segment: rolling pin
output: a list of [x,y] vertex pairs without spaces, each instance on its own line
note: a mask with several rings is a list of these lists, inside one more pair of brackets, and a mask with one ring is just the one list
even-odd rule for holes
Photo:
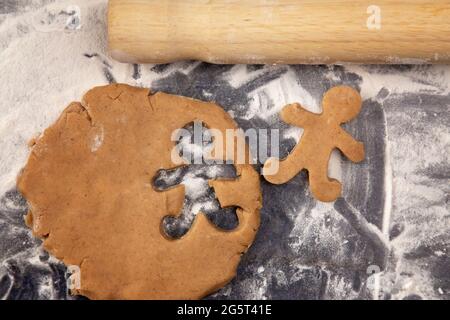
[[167,63],[182,60],[200,60],[213,63],[289,64],[382,63],[450,63],[450,0],[372,0],[368,1],[356,0],[110,0],[108,7],[108,43],[111,56],[119,61],[134,63]]

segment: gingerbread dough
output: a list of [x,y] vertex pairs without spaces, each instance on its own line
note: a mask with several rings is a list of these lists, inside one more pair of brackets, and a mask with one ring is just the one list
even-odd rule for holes
[[170,169],[176,167],[171,158],[171,151],[175,144],[171,140],[171,132],[196,120],[203,121],[208,127],[220,130],[225,134],[225,129],[237,129],[236,125],[227,113],[217,105],[162,93],[151,94],[149,90],[119,84],[94,88],[85,95],[83,102],[70,104],[55,123],[36,141],[26,166],[18,179],[18,187],[29,203],[30,211],[27,219],[35,235],[44,239],[44,248],[68,265],[76,265],[81,267],[81,287],[75,293],[94,299],[194,299],[203,297],[228,283],[234,276],[241,256],[251,244],[258,229],[261,197],[258,173],[248,164],[235,164],[238,179],[210,181],[222,206],[237,206],[239,226],[230,232],[217,229],[202,213],[198,214],[189,232],[180,239],[169,239],[161,229],[164,216],[180,214],[184,198],[184,187],[180,185],[166,191],[157,191],[151,182],[159,169]]
[[[304,169],[308,170],[310,187],[313,195],[319,200],[326,202],[335,201],[341,195],[341,183],[328,177],[328,164],[332,149],[337,148],[353,162],[361,162],[364,158],[364,147],[362,143],[353,139],[351,135],[342,129],[339,125],[356,117],[361,109],[362,101],[358,92],[348,86],[339,86],[331,89],[324,95],[322,103],[323,109],[323,114],[316,114],[309,112],[296,103],[285,106],[281,113],[282,121],[305,129],[299,142],[289,156],[281,161],[275,158],[267,159],[263,169],[263,174],[268,181],[275,184],[284,184]],[[278,171],[272,169],[278,165]],[[268,173],[277,171],[274,175]]]

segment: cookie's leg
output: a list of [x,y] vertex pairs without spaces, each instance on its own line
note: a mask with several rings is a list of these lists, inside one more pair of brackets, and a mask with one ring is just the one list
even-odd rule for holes
[[326,202],[331,202],[337,199],[341,194],[342,187],[340,182],[335,179],[328,178],[327,171],[327,166],[324,166],[312,168],[309,169],[309,178],[310,188],[315,198],[321,201]]
[[284,160],[280,160],[276,158],[269,158],[265,163],[263,169],[263,174],[266,180],[274,184],[282,184],[287,182],[297,175],[304,167],[304,162],[301,153],[300,149],[297,145],[292,152]]

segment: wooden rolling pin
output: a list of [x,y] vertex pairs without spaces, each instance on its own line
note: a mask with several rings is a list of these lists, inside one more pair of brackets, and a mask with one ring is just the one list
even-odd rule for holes
[[201,60],[214,63],[296,64],[341,63],[450,63],[450,0],[372,0],[368,1],[358,0],[131,0],[109,0],[108,16],[109,48],[112,57],[122,62],[165,63],[189,59]]

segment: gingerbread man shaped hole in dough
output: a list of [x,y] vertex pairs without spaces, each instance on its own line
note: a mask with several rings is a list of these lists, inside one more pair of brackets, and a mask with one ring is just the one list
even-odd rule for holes
[[181,212],[175,216],[171,215],[166,216],[162,222],[162,229],[169,238],[176,239],[180,239],[189,231],[196,216],[200,212],[206,216],[208,220],[221,230],[234,230],[238,225],[238,218],[236,212],[237,207],[233,206],[222,208],[213,189],[209,184],[211,181],[222,179],[235,179],[237,178],[234,166],[230,164],[225,164],[221,165],[217,164],[209,165],[193,164],[191,165],[169,170],[160,170],[153,180],[153,184],[158,191],[163,192],[179,185],[183,185],[185,189],[185,196]]
[[234,230],[238,225],[238,220],[236,212],[237,207],[233,206],[222,208],[213,189],[208,183],[212,181],[222,179],[237,179],[236,170],[233,164],[214,164],[216,163],[207,164],[205,157],[206,153],[213,145],[213,139],[209,134],[208,129],[205,125],[197,121],[183,127],[185,134],[177,139],[176,148],[181,158],[191,164],[168,170],[163,169],[159,170],[153,180],[153,185],[158,191],[163,192],[182,184],[185,189],[185,194],[182,211],[176,215],[169,215],[164,218],[162,222],[162,229],[166,235],[173,239],[179,239],[187,233],[191,227],[196,215],[200,212],[206,216],[217,228],[224,230]]
[[341,182],[328,178],[328,164],[332,150],[337,148],[349,159],[354,162],[361,162],[364,158],[364,145],[355,139],[339,125],[349,121],[357,116],[361,109],[362,101],[358,92],[348,86],[339,86],[331,89],[325,93],[322,103],[323,110],[322,114],[314,114],[304,109],[300,104],[296,103],[285,106],[281,113],[282,120],[289,124],[304,128],[303,136],[288,157],[281,161],[275,157],[267,160],[263,168],[263,174],[268,181],[274,184],[282,184],[287,182],[304,169],[309,172],[309,181],[312,194],[320,201],[329,202],[336,200],[341,195]]

